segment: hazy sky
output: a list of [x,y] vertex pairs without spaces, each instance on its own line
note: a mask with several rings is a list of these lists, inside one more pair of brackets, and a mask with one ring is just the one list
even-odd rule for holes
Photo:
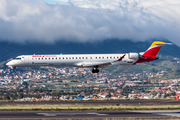
[[142,41],[150,39],[167,39],[174,42],[180,46],[180,0],[43,0],[0,0],[0,39],[3,40],[20,42],[29,41],[52,42],[59,40],[73,41],[77,41],[81,42],[102,40],[110,38],[129,39],[136,41]]

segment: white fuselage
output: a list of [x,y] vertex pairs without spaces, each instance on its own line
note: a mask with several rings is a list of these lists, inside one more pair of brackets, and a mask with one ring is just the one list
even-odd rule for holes
[[[64,55],[60,54],[61,55],[23,55],[16,57],[16,59],[9,61],[6,65],[10,66],[11,67],[24,67],[43,66],[69,66],[88,67],[93,67],[97,65],[98,65],[99,68],[102,68],[107,66],[122,65],[131,65],[135,63],[138,59],[139,58],[131,59],[129,58],[129,54],[68,54]],[[122,56],[125,55],[121,62],[116,61]]]

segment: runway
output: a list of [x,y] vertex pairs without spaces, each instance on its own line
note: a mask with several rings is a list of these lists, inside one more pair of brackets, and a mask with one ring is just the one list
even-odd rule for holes
[[99,111],[67,111],[57,112],[50,111],[52,112],[46,111],[20,111],[16,112],[8,111],[0,111],[0,119],[34,119],[32,120],[37,119],[74,119],[95,119],[114,118],[122,119],[129,118],[135,118],[144,119],[142,118],[151,119],[155,119],[180,118],[180,110],[166,110],[162,111],[156,110],[158,111]]

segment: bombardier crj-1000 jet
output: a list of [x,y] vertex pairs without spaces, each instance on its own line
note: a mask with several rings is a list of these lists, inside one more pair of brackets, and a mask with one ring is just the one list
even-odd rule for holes
[[64,54],[54,55],[23,55],[19,56],[12,60],[7,63],[6,65],[12,68],[21,67],[25,67],[44,66],[71,66],[84,67],[88,67],[92,68],[92,73],[97,73],[99,72],[99,68],[110,67],[108,66],[125,65],[134,65],[137,63],[147,62],[152,61],[158,59],[157,55],[162,45],[163,46],[166,44],[172,44],[159,41],[154,41],[150,47],[144,52],[136,53],[114,54],[70,54],[62,55]]

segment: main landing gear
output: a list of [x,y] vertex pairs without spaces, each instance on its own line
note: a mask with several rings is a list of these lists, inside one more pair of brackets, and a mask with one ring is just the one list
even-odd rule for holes
[[98,73],[99,71],[100,70],[96,67],[92,69],[92,73]]

